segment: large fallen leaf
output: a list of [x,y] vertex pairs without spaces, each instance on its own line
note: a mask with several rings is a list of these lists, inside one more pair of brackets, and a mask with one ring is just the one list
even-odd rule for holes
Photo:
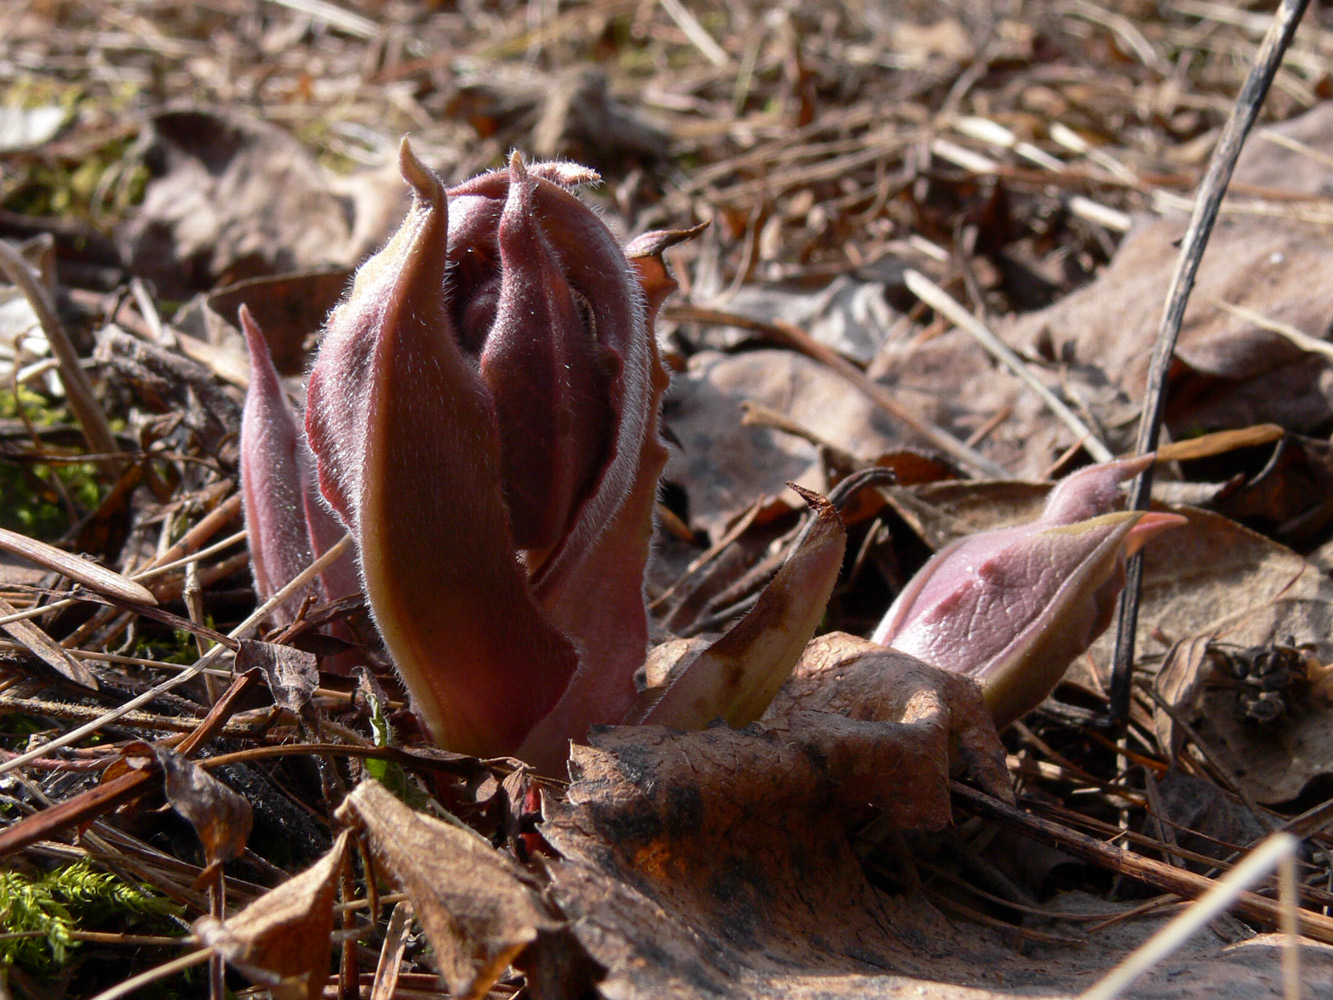
[[365,781],[351,793],[337,812],[341,820],[362,830],[368,842],[378,871],[402,889],[411,900],[451,994],[459,999],[483,997],[520,953],[543,932],[558,930],[560,922],[549,913],[531,879],[522,869],[473,832],[415,812],[375,781]]
[[[952,981],[983,981],[992,959],[929,907],[880,895],[866,882],[845,835],[836,803],[837,785],[813,748],[779,734],[721,728],[677,735],[658,727],[635,727],[594,734],[594,747],[575,747],[573,762],[577,777],[564,804],[552,804],[543,832],[567,861],[553,867],[555,897],[572,922],[573,935],[609,970],[600,990],[607,997],[861,996],[873,977],[886,974],[880,996],[908,986],[907,975],[929,976],[933,969]],[[961,989],[940,996],[990,995]]]
[[225,921],[207,915],[195,921],[194,930],[201,942],[217,951],[227,962],[270,991],[275,1000],[319,1000],[327,980],[332,949],[333,907],[337,892],[338,876],[344,860],[350,835],[344,831],[331,848],[314,866],[271,890]]
[[[797,674],[811,683],[777,711],[787,720],[737,732],[721,727],[694,733],[673,733],[657,727],[617,728],[594,733],[591,746],[574,748],[573,783],[564,802],[549,802],[543,832],[563,858],[551,865],[553,896],[570,921],[570,933],[605,969],[598,994],[617,1000],[664,997],[823,1000],[912,996],[940,1000],[1021,995],[1066,996],[1090,985],[1161,925],[1162,918],[1122,922],[1112,930],[1083,935],[1080,922],[1058,924],[1056,936],[1080,941],[1080,947],[1037,944],[1017,951],[1012,938],[980,925],[947,919],[921,895],[889,896],[868,884],[844,830],[867,814],[862,794],[900,784],[886,808],[902,819],[900,799],[919,798],[921,784],[939,783],[944,776],[909,748],[898,762],[880,756],[881,768],[852,776],[846,751],[865,752],[871,741],[848,740],[841,709],[863,702],[867,687],[911,716],[921,708],[922,688],[911,680],[915,667],[901,675],[871,655],[840,666],[811,664]],[[1224,949],[1205,935],[1162,964],[1134,990],[1136,998],[1176,998],[1183,975],[1191,988],[1277,982],[1280,950],[1272,936]],[[1333,970],[1333,948],[1304,948],[1308,982]],[[927,825],[947,815],[947,800],[941,814],[930,806],[916,814]],[[834,665],[842,662],[841,639],[832,639],[825,650]],[[899,741],[902,731],[888,726],[884,743]],[[884,667],[858,679],[858,664]],[[832,668],[838,685],[815,682]],[[830,712],[808,710],[821,701]]]
[[209,289],[221,279],[235,280],[324,265],[349,265],[346,256],[351,244],[351,207],[330,189],[309,153],[286,131],[254,119],[200,110],[173,110],[153,117],[141,145],[150,176],[143,203],[121,235],[121,243],[135,273],[156,283],[160,295],[185,299],[190,292]]
[[596,826],[602,847],[621,857],[625,873],[642,865],[685,912],[708,911],[721,927],[785,939],[793,929],[773,920],[755,927],[757,914],[742,912],[789,893],[810,899],[846,887],[874,912],[843,831],[878,811],[898,829],[941,829],[950,823],[948,783],[951,742],[955,742],[970,769],[993,794],[1009,796],[1002,749],[974,681],[936,670],[911,657],[839,632],[815,639],[761,723],[737,731],[721,725],[681,734],[658,726],[613,727],[592,733],[592,748],[575,747],[572,765],[575,783],[564,803],[551,803],[545,832],[554,846],[570,857],[568,831]]

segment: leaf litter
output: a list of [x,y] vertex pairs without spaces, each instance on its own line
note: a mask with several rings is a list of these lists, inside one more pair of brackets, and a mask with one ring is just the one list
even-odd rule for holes
[[[1133,3],[827,13],[706,4],[444,7],[400,1],[361,16],[330,5],[92,5],[65,19],[39,4],[8,12],[0,80],[12,120],[42,121],[41,140],[0,150],[0,237],[51,236],[41,283],[81,357],[97,356],[95,402],[114,427],[113,447],[90,451],[45,346],[27,295],[6,288],[4,377],[17,406],[0,418],[3,503],[47,505],[71,527],[59,551],[94,557],[79,585],[134,581],[104,604],[55,573],[5,572],[0,599],[34,621],[0,652],[10,757],[85,718],[139,697],[146,709],[103,724],[97,742],[49,751],[6,775],[13,863],[49,867],[89,856],[118,876],[190,906],[195,937],[275,996],[402,990],[451,995],[634,996],[1066,995],[1085,988],[1152,932],[1180,896],[1075,852],[1073,832],[1129,837],[1134,852],[1211,877],[1269,830],[1287,827],[1306,839],[1299,857],[1305,995],[1330,979],[1327,631],[1329,359],[1289,329],[1323,343],[1329,329],[1327,29],[1315,13],[1303,24],[1237,172],[1202,268],[1169,381],[1167,435],[1215,442],[1158,474],[1161,500],[1189,522],[1149,548],[1130,727],[1118,746],[1088,719],[1106,706],[1110,637],[1079,659],[1052,701],[1004,735],[1017,804],[1071,834],[1043,848],[947,791],[951,742],[983,790],[1008,795],[994,734],[930,673],[861,641],[917,567],[957,536],[1032,519],[1051,479],[1083,462],[1080,442],[1013,376],[914,298],[904,275],[917,270],[985,321],[1115,454],[1131,448],[1147,358],[1195,183],[1268,18],[1182,3],[1152,9]],[[806,517],[786,481],[828,494],[858,469],[894,468],[898,484],[863,487],[845,507],[847,554],[820,631],[770,714],[744,730],[614,727],[577,749],[569,785],[425,747],[391,670],[366,630],[324,635],[357,601],[304,606],[302,626],[244,648],[270,684],[234,686],[228,657],[198,653],[255,608],[235,497],[243,360],[236,307],[256,313],[283,375],[297,377],[349,270],[393,230],[405,202],[389,155],[406,132],[448,181],[500,163],[511,147],[593,163],[607,180],[594,197],[619,233],[710,221],[706,236],[671,252],[684,289],[658,325],[673,381],[665,418],[675,440],[649,593],[662,628],[707,642],[760,601]],[[1135,996],[1174,996],[1180,979],[1223,996],[1279,995],[1279,935],[1253,915],[1216,926],[1140,981]],[[90,996],[173,952],[114,936],[84,937],[57,995]],[[815,355],[795,351],[782,323],[837,351],[927,427],[962,446],[948,455]],[[408,894],[430,948],[385,928],[393,883]],[[99,462],[101,503],[69,495],[53,468]],[[193,885],[215,860],[226,870],[226,913],[212,915]],[[1284,433],[1232,446],[1204,435],[1272,424]],[[976,454],[1018,482],[973,479],[956,455]],[[151,785],[165,774],[168,797],[203,843],[156,808]],[[408,802],[362,781],[374,761]],[[349,867],[348,823],[364,841],[366,868]],[[350,649],[370,674],[328,669]],[[38,996],[25,969],[10,969],[9,987]],[[165,689],[191,663],[199,676]],[[34,397],[57,419],[34,420]]]

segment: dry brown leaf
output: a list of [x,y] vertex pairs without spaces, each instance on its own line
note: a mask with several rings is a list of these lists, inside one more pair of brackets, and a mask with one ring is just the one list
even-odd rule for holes
[[788,481],[825,492],[819,449],[807,441],[766,428],[742,426],[742,404],[750,400],[784,413],[788,418],[855,455],[875,455],[892,450],[905,437],[895,432],[888,418],[832,371],[793,351],[759,350],[731,356],[704,351],[691,358],[687,372],[674,377],[665,412],[667,426],[681,444],[669,460],[666,479],[687,487],[691,525],[719,538],[728,522],[750,506],[759,494],[778,495]]
[[326,265],[349,265],[354,261],[344,259],[350,239],[349,207],[324,183],[312,155],[286,131],[252,118],[200,110],[162,112],[153,118],[142,143],[144,158],[152,174],[141,206],[119,238],[134,271],[154,283],[163,297],[187,298],[191,292],[210,288],[217,283]]
[[342,821],[364,831],[378,870],[410,897],[451,994],[459,998],[483,997],[519,954],[543,932],[554,931],[562,925],[547,910],[531,880],[515,862],[497,852],[477,834],[413,811],[375,781],[365,781],[350,794],[336,814]]
[[[1271,650],[1275,644],[1312,644],[1312,653],[1321,664],[1333,658],[1333,589],[1325,583],[1314,596],[1288,596],[1229,615],[1174,646],[1158,678],[1158,690],[1177,715],[1184,718],[1206,743],[1212,756],[1253,800],[1265,804],[1280,804],[1294,799],[1314,781],[1333,773],[1333,705],[1311,693],[1312,681],[1299,659],[1293,664],[1300,673],[1273,675],[1265,701],[1272,699],[1272,718],[1246,710],[1244,695],[1259,692],[1264,686],[1252,653]],[[1155,720],[1160,739],[1175,753],[1187,737],[1169,715],[1159,710]]]
[[[1086,988],[1160,927],[1166,918],[1130,920],[1086,936],[1080,923],[1057,922],[1054,935],[1082,941],[1081,948],[1030,943],[1022,950],[988,927],[947,920],[922,897],[885,895],[869,885],[843,831],[864,817],[869,800],[889,810],[896,822],[948,822],[947,796],[932,804],[922,785],[943,784],[937,735],[906,734],[914,726],[939,726],[939,716],[924,707],[942,693],[933,669],[848,636],[818,639],[770,720],[738,733],[720,726],[696,733],[673,733],[658,727],[618,727],[593,733],[591,747],[574,747],[573,783],[564,801],[549,802],[543,832],[563,859],[551,865],[554,897],[571,921],[570,932],[606,970],[598,991],[618,1000],[661,997],[816,998],[921,996],[936,1000],[1023,995],[1064,996]],[[1203,935],[1160,964],[1136,987],[1135,996],[1177,999],[1182,975],[1190,985],[1237,991],[1277,975],[1280,948],[1272,936],[1223,949]],[[874,768],[862,715],[911,718],[905,726],[885,725]],[[1333,948],[1305,948],[1306,969],[1333,969]],[[1118,907],[1098,899],[1093,906],[1108,915]]]
[[[1232,428],[1270,421],[1296,430],[1322,424],[1333,410],[1327,360],[1301,352],[1287,340],[1217,306],[1221,300],[1321,338],[1333,313],[1333,265],[1327,253],[1327,221],[1302,221],[1307,208],[1298,202],[1270,201],[1268,212],[1224,214],[1211,235],[1175,355],[1189,369],[1176,372],[1168,421],[1191,434],[1202,428]],[[1008,342],[1067,361],[1097,367],[1136,400],[1141,394],[1147,362],[1186,223],[1183,214],[1149,220],[1140,220],[1097,280],[1047,309],[1020,317],[1009,328]],[[1327,193],[1332,173],[1326,163],[1270,142],[1250,142],[1235,171],[1235,183],[1298,193]],[[1327,147],[1326,124],[1332,112],[1326,104],[1283,126],[1282,131],[1320,147]],[[1327,216],[1326,206],[1313,206]]]
[[253,815],[249,802],[196,764],[173,750],[156,746],[153,750],[163,768],[165,792],[170,805],[192,824],[202,843],[209,866],[230,861],[242,855],[253,824]]
[[[24,646],[59,674],[91,690],[98,690],[96,678],[85,665],[52,639],[47,633],[27,619],[17,619],[4,625],[2,629],[17,642]],[[0,597],[0,616],[10,616],[18,613],[16,608]]]
[[332,949],[333,907],[337,892],[339,871],[343,865],[350,835],[344,831],[331,848],[314,866],[271,890],[225,921],[207,915],[195,921],[194,930],[201,942],[217,951],[227,962],[270,991],[275,1000],[319,1000],[328,977]]
[[[722,727],[676,735],[658,727],[621,727],[593,735],[594,746],[574,748],[575,781],[564,804],[551,803],[543,832],[567,861],[553,866],[554,896],[572,920],[572,933],[608,971],[601,993],[612,997],[888,995],[909,985],[905,974],[977,982],[993,958],[921,901],[883,897],[866,882],[845,835],[835,802],[836,786],[817,753],[795,740],[753,729],[737,732]],[[959,989],[939,992],[939,997],[992,995]],[[877,981],[882,993],[862,993]]]
[[258,667],[263,673],[276,704],[307,722],[313,722],[318,717],[313,711],[311,701],[320,681],[316,655],[289,646],[252,640],[242,640],[236,656],[236,669],[237,673]]
[[[550,802],[543,832],[564,859],[552,866],[553,890],[579,942],[608,970],[599,988],[606,997],[889,997],[972,998],[1008,995],[1015,987],[1060,993],[1088,982],[1110,959],[1052,972],[1050,961],[1027,962],[987,929],[951,923],[921,897],[883,895],[867,883],[844,831],[866,817],[867,802],[888,810],[896,824],[936,826],[949,822],[946,786],[949,728],[963,728],[965,745],[983,730],[993,773],[999,771],[998,742],[976,694],[959,696],[972,683],[847,635],[818,639],[765,723],[739,732],[720,727],[685,735],[653,727],[619,727],[592,734],[592,746],[574,748],[573,783],[564,802]],[[963,722],[946,720],[961,702]]]

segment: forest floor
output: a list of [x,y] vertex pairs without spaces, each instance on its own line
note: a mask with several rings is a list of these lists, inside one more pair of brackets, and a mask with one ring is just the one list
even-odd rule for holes
[[[788,481],[846,500],[847,556],[819,631],[866,636],[927,556],[961,536],[1034,519],[1053,479],[1134,450],[1153,351],[1195,195],[1273,16],[1270,4],[1121,0],[772,4],[743,0],[395,0],[358,4],[313,0],[11,0],[0,13],[0,628],[0,997],[259,996],[721,997],[1068,996],[1088,989],[1264,842],[1289,859],[1291,887],[1268,870],[1125,996],[1333,996],[1333,253],[1333,14],[1315,5],[1294,36],[1223,202],[1169,368],[1154,503],[1183,521],[1148,546],[1126,716],[1111,723],[1115,626],[1074,663],[1054,697],[1002,733],[1016,807],[934,761],[945,832],[897,821],[930,794],[904,785],[901,807],[825,786],[820,768],[711,728],[694,743],[628,725],[595,736],[567,782],[538,778],[516,762],[450,755],[422,741],[359,596],[306,609],[295,627],[260,633],[239,487],[241,411],[251,372],[236,310],[247,305],[297,397],[326,316],[410,208],[398,160],[401,139],[450,186],[523,157],[580,162],[601,176],[579,194],[622,241],[648,231],[707,228],[665,252],[678,286],[657,317],[658,346],[671,378],[662,414],[670,446],[646,587],[654,641],[713,636],[758,603],[810,518]],[[351,648],[318,629],[351,621]]]

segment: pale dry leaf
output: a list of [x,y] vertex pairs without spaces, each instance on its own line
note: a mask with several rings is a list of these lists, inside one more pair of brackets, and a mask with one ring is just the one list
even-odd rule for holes
[[63,575],[95,592],[129,602],[153,606],[157,604],[155,596],[141,584],[86,558],[69,553],[52,545],[0,527],[0,548]]
[[792,351],[757,350],[734,355],[705,351],[691,357],[687,372],[674,377],[664,413],[667,426],[681,444],[672,453],[665,478],[685,486],[688,492],[691,525],[719,538],[727,522],[745,510],[759,494],[778,495],[789,481],[821,491],[825,488],[818,449],[810,442],[766,428],[742,426],[743,404],[749,400],[785,414],[788,418],[853,454],[873,456],[891,450],[904,437],[876,407],[857,392],[850,391],[845,380],[818,363]]
[[364,832],[378,871],[402,889],[411,900],[451,994],[459,998],[483,997],[520,953],[543,932],[556,930],[561,923],[548,912],[531,880],[518,865],[475,834],[414,811],[375,781],[364,781],[348,797],[338,811],[338,818]]
[[[1309,652],[1321,665],[1333,658],[1333,586],[1322,584],[1313,595],[1286,595],[1227,615],[1174,646],[1158,678],[1158,690],[1177,717],[1185,719],[1207,744],[1211,755],[1253,800],[1267,805],[1289,802],[1317,781],[1333,774],[1333,705],[1314,695],[1310,672],[1294,657],[1292,674],[1272,675],[1266,700],[1272,700],[1273,717],[1262,720],[1245,707],[1244,695],[1256,693],[1264,682],[1246,662],[1254,660],[1253,653],[1273,650],[1274,644],[1310,644]],[[1176,753],[1188,737],[1169,714],[1159,709],[1154,722],[1164,746]],[[1236,673],[1249,674],[1248,683]]]
[[163,297],[186,298],[192,292],[210,288],[221,279],[235,280],[326,265],[350,265],[351,207],[331,190],[310,153],[283,129],[240,115],[197,110],[172,110],[153,117],[140,146],[151,176],[141,205],[118,236],[134,272],[153,282]]
[[326,854],[310,868],[268,892],[225,921],[207,915],[195,921],[194,930],[201,942],[217,951],[230,964],[270,991],[275,1000],[319,1000],[328,977],[332,950],[333,906],[350,836],[345,830]]
[[186,757],[166,747],[154,747],[153,751],[163,769],[165,792],[170,805],[193,826],[203,845],[209,866],[226,862],[241,856],[253,824],[253,813],[248,801]]
[[[1290,219],[1240,215],[1221,218],[1212,234],[1180,336],[1167,425],[1180,437],[1202,429],[1231,428],[1269,422],[1297,430],[1318,427],[1333,413],[1333,379],[1327,359],[1302,352],[1284,337],[1222,309],[1216,302],[1232,303],[1315,336],[1322,336],[1333,318],[1333,265],[1327,253],[1326,230]],[[1160,321],[1160,310],[1175,263],[1186,219],[1174,216],[1139,221],[1097,280],[1046,309],[1020,317],[1009,326],[1005,339],[1018,349],[1037,355],[1052,355],[1065,363],[1096,368],[1131,399],[1141,399],[1149,356]]]

